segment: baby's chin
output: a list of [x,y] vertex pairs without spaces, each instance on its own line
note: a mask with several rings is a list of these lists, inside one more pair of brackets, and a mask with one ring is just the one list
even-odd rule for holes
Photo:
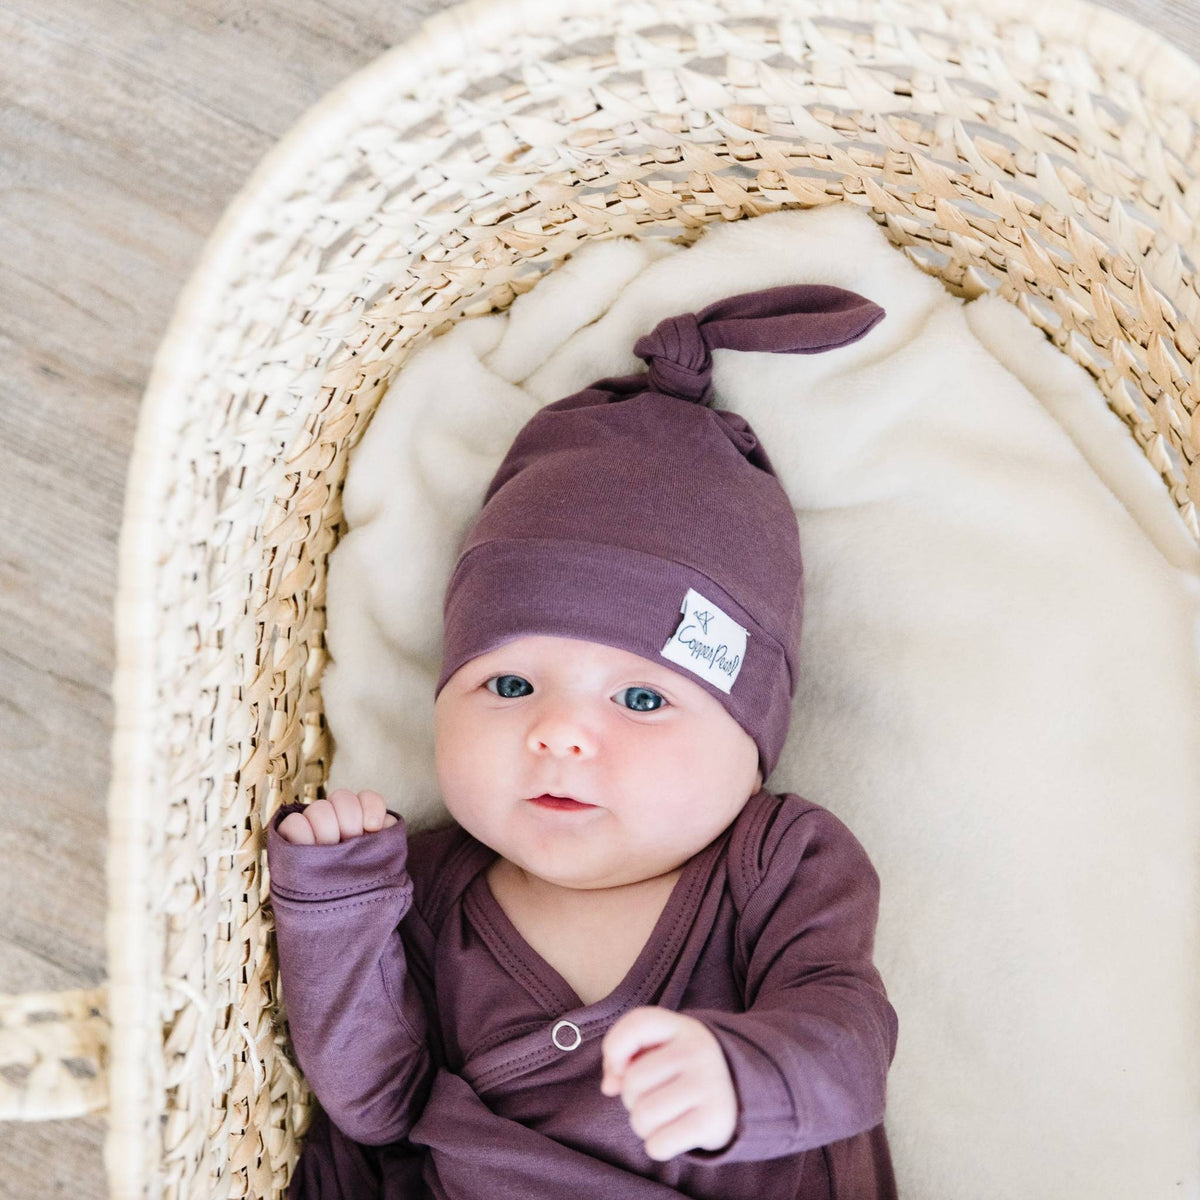
[[508,856],[499,851],[524,877],[527,883],[579,892],[602,891],[641,885],[680,870],[697,851],[683,850],[659,853],[640,858],[630,852],[612,848],[588,857],[581,857],[577,851],[564,846],[565,853],[539,853],[526,847],[511,846]]
[[648,883],[652,879],[671,872],[659,872],[653,875],[631,874],[626,871],[590,876],[582,875],[564,876],[551,873],[542,874],[522,868],[521,872],[527,885],[534,888],[540,887],[557,892],[571,892],[579,895],[604,893]]

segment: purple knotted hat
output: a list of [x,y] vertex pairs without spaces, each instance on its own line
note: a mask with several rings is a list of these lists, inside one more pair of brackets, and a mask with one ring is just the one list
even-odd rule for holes
[[777,761],[789,727],[803,606],[803,581],[798,526],[788,497],[748,422],[734,412],[711,409],[712,349],[815,354],[862,338],[885,315],[883,309],[853,292],[827,285],[789,285],[728,297],[699,311],[663,320],[633,347],[650,372],[603,379],[538,411],[518,434],[486,491],[482,510],[465,538],[444,599],[443,664],[434,697],[462,664],[519,636],[550,635],[602,643],[662,663],[708,690],[754,739],[765,781]]

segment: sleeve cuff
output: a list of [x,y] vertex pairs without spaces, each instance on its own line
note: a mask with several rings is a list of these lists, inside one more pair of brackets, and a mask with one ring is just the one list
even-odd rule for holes
[[795,1152],[797,1118],[785,1083],[779,1071],[756,1046],[721,1023],[732,1014],[711,1010],[684,1010],[687,1015],[702,1021],[719,1042],[730,1070],[738,1105],[738,1116],[730,1142],[718,1150],[693,1149],[677,1156],[682,1162],[709,1165],[766,1160]]
[[287,815],[305,809],[301,802],[282,806],[269,823],[266,836],[270,892],[283,898],[305,901],[329,900],[363,893],[377,887],[407,882],[407,826],[402,815],[386,810],[398,820],[392,826],[333,845],[298,845],[289,842],[278,833],[278,825]]

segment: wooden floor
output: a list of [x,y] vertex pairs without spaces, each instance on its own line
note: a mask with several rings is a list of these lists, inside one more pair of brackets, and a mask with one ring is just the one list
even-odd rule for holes
[[[127,465],[148,370],[179,291],[223,210],[267,150],[328,90],[393,44],[410,36],[427,15],[445,6],[437,0],[0,0],[0,351],[8,367],[0,377],[0,756],[9,781],[0,795],[0,993],[97,986],[105,980],[105,803],[109,776],[117,543]],[[0,1125],[0,1200],[99,1199],[106,1195],[102,1157],[103,1116],[67,1122]],[[1188,0],[1108,0],[1106,6],[1133,16],[1200,60],[1200,11]]]

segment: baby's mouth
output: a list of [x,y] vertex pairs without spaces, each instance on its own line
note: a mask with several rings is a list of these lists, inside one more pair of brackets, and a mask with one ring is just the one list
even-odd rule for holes
[[529,798],[529,802],[542,807],[567,811],[581,809],[588,809],[596,806],[565,797],[556,796],[549,794],[544,794],[539,796]]

